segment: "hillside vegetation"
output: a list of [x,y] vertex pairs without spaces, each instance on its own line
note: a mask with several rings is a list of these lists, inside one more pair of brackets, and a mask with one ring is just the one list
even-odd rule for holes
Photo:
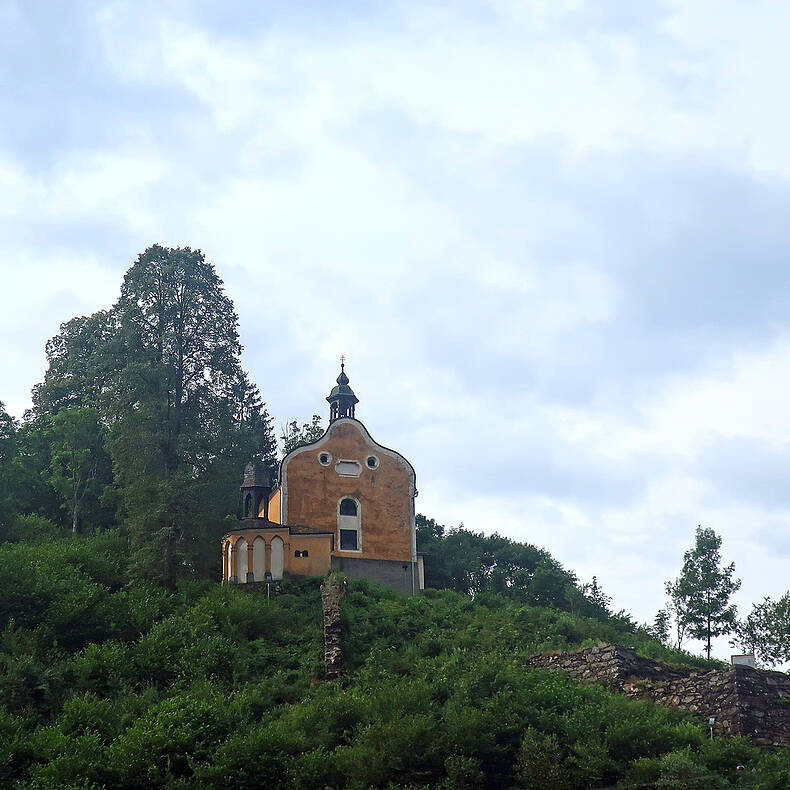
[[[47,372],[32,394],[32,408],[20,422],[0,407],[0,787],[73,790],[128,788],[526,788],[556,790],[591,788],[790,788],[790,755],[786,749],[762,754],[744,739],[709,738],[694,717],[611,694],[599,687],[580,688],[566,676],[529,668],[526,659],[534,652],[615,640],[653,658],[707,666],[701,659],[668,650],[623,612],[613,613],[597,581],[585,585],[544,550],[499,536],[445,528],[429,518],[418,518],[418,549],[426,554],[428,592],[412,600],[361,582],[350,583],[342,605],[346,670],[338,682],[323,681],[320,579],[283,583],[272,598],[219,583],[219,538],[235,521],[241,470],[250,459],[275,470],[277,446],[262,395],[242,367],[237,315],[213,267],[198,250],[151,246],[133,263],[111,308],[67,321],[46,346]],[[295,421],[285,437],[300,441],[305,433]]]
[[[129,574],[127,540],[117,531],[61,538],[43,518],[27,516],[15,522],[19,533],[0,547],[0,786],[15,788],[218,788],[511,787],[557,789],[612,787],[718,788],[731,787],[787,788],[790,784],[790,754],[785,750],[762,754],[742,738],[708,740],[704,726],[691,716],[617,696],[598,687],[581,687],[561,673],[530,669],[524,660],[533,652],[614,640],[677,661],[691,660],[683,654],[671,654],[622,617],[588,617],[552,606],[535,605],[500,592],[429,591],[413,600],[360,581],[350,583],[342,605],[346,670],[340,682],[323,682],[319,579],[285,583],[274,597],[204,581],[181,581],[174,590]],[[471,533],[459,540],[486,543]]]

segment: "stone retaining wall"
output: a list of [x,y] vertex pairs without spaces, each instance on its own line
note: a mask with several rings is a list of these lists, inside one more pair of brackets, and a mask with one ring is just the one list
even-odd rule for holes
[[739,665],[719,670],[701,671],[690,668],[673,667],[638,656],[632,649],[604,643],[575,652],[540,654],[529,659],[532,666],[564,670],[582,682],[600,682],[633,698],[648,699],[679,709],[692,711],[706,718],[716,718],[715,730],[722,733],[749,735],[759,744],[790,744],[790,677],[785,673],[761,670]]

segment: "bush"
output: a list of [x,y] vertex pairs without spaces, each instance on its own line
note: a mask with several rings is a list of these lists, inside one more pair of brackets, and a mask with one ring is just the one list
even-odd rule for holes
[[566,765],[556,735],[545,735],[528,726],[523,735],[514,767],[518,786],[527,790],[569,790],[573,785],[571,774]]

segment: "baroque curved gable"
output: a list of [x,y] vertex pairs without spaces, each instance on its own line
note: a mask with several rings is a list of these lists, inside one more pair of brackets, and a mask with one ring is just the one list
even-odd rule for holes
[[375,441],[363,423],[355,418],[339,418],[330,424],[322,436],[313,442],[296,448],[283,458],[279,467],[278,483],[282,487],[286,473],[287,466],[290,460],[297,456],[307,452],[316,452],[331,442],[336,427],[347,425],[355,427],[364,438],[368,445],[383,454],[401,464],[407,469],[411,477],[412,491],[411,495],[416,497],[416,473],[411,463],[401,454]]

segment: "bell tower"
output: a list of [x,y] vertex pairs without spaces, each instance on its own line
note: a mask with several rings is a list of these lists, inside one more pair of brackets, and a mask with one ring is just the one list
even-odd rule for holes
[[250,462],[245,467],[244,478],[241,488],[243,504],[242,513],[242,518],[258,518],[262,505],[265,514],[259,517],[268,522],[268,501],[272,486],[268,470],[257,466],[254,462]]
[[355,418],[355,406],[359,401],[349,385],[349,379],[344,370],[345,357],[341,357],[341,371],[336,380],[336,386],[332,388],[330,394],[326,399],[330,405],[330,424],[339,418],[346,417]]

